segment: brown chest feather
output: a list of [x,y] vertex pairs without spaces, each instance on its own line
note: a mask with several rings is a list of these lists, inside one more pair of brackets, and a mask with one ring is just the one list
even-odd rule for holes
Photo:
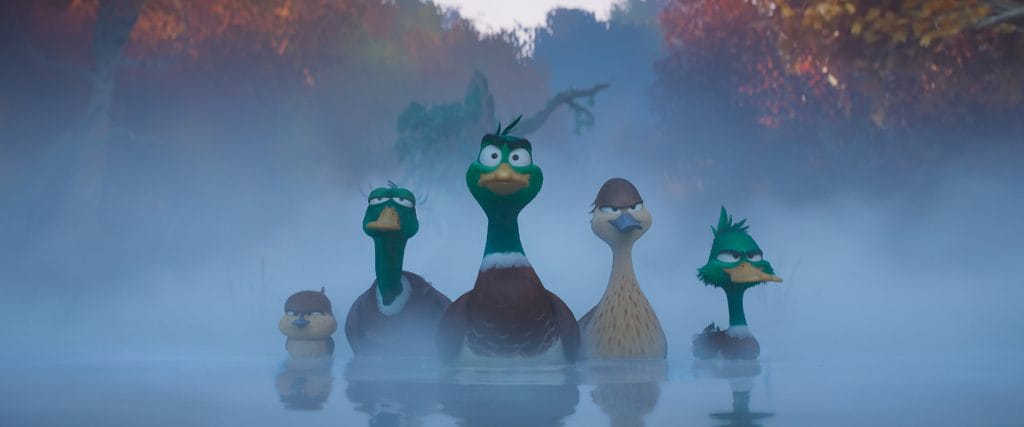
[[375,281],[370,288],[358,297],[351,307],[345,326],[346,337],[355,355],[383,355],[404,357],[415,356],[431,356],[435,354],[434,337],[439,319],[451,301],[418,275],[408,272],[403,272],[403,276],[410,284],[410,298],[400,312],[389,316],[380,312],[377,301],[377,285]]
[[[452,325],[462,325],[463,331],[455,331],[451,345],[461,347],[463,341],[468,348],[478,355],[494,357],[528,357],[538,355],[549,349],[560,338],[568,359],[574,359],[578,346],[578,328],[570,311],[559,298],[544,288],[532,267],[492,268],[479,273],[475,287],[457,302],[459,313],[452,313],[464,319],[454,321]],[[444,353],[452,353],[455,349]]]

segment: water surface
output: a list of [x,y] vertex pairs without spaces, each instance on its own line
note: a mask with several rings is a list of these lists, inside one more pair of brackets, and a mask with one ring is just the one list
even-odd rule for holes
[[613,362],[562,367],[531,367],[511,369],[439,369],[435,362],[424,360],[353,360],[339,356],[322,360],[227,356],[200,350],[194,354],[90,355],[31,357],[15,355],[5,364],[0,392],[0,426],[203,426],[207,425],[444,426],[641,426],[813,426],[914,425],[943,426],[981,425],[1021,425],[1021,368],[1018,362],[991,360],[960,360],[950,357],[866,357],[808,362],[777,360],[754,362],[697,361],[682,357],[664,362]]

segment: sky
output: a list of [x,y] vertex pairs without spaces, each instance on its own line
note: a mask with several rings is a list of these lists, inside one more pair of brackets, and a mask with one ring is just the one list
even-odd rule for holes
[[463,17],[470,18],[483,33],[491,33],[505,29],[514,29],[519,26],[530,28],[544,25],[547,12],[552,9],[560,7],[583,9],[594,13],[598,20],[606,20],[609,15],[612,6],[619,2],[615,0],[523,0],[515,1],[493,0],[439,0],[435,2],[442,6],[458,9]]

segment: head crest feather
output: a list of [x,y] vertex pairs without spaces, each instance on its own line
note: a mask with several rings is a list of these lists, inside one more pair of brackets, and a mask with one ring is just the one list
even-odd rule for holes
[[728,214],[724,206],[721,207],[720,215],[717,227],[712,227],[713,234],[717,236],[726,232],[733,231],[740,231],[745,232],[749,227],[745,225],[746,221],[746,218],[736,223],[733,223],[733,219],[731,215]]
[[519,123],[523,115],[519,115],[514,121],[502,130],[501,131],[501,126],[499,121],[499,127],[500,133],[497,135],[502,136],[508,135],[511,130]]

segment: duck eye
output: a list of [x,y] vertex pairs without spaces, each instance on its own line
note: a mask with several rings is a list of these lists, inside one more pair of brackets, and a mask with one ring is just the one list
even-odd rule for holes
[[313,316],[322,316],[323,314],[324,313],[320,312],[316,311],[318,312],[312,312],[308,315]]
[[529,166],[532,162],[530,152],[523,148],[518,148],[511,151],[509,158],[509,162],[512,166],[521,167]]
[[501,161],[501,149],[494,145],[486,145],[480,152],[478,160],[482,165],[489,167],[497,166]]
[[618,208],[610,206],[604,206],[600,208],[600,211],[604,213],[609,213],[609,214],[618,212],[619,210]]
[[387,198],[377,197],[369,199],[369,204],[372,205],[377,205],[383,203],[389,199]]
[[412,208],[415,204],[410,200],[403,198],[399,197],[395,197],[391,199],[400,205],[401,205],[408,208]]
[[286,311],[286,315],[291,316],[296,316],[296,312],[291,310],[287,310],[289,311]]
[[634,213],[642,209],[643,207],[643,203],[638,203],[628,208],[628,211],[632,213]]
[[764,255],[760,252],[752,252],[747,254],[747,257],[749,261],[753,262],[757,262],[762,261]]
[[716,257],[716,260],[727,263],[734,263],[740,260],[739,253],[733,251],[727,251],[729,250],[720,252]]

